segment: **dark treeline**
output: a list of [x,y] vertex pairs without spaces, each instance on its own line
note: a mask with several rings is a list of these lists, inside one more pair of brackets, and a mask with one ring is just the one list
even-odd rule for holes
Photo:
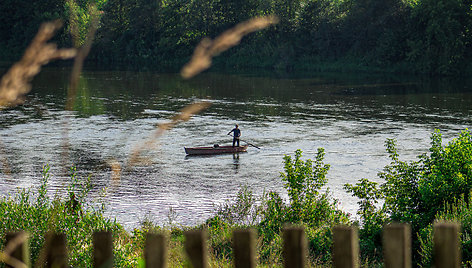
[[[213,37],[240,22],[252,17],[273,14],[279,16],[281,23],[268,29],[246,36],[240,45],[231,49],[215,60],[216,67],[245,69],[250,68],[266,68],[286,71],[307,70],[375,70],[448,75],[462,75],[472,73],[472,0],[224,0],[89,0],[95,2],[102,14],[99,30],[88,62],[107,67],[123,66],[140,68],[145,67],[159,71],[177,70],[189,59],[195,46],[204,36]],[[64,31],[56,38],[60,45],[71,45],[70,28],[70,14],[77,14],[80,36],[84,39],[89,19],[87,0],[68,1],[64,0],[43,0],[39,1],[15,0],[4,0],[0,9],[0,55],[3,60],[16,60],[43,21],[61,17],[65,23]]]

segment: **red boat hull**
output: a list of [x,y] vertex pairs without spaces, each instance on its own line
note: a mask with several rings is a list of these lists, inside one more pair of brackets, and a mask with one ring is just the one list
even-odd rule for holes
[[209,147],[202,147],[184,148],[187,155],[205,155],[220,154],[233,153],[246,152],[248,145],[244,145],[244,146],[235,147],[229,146]]

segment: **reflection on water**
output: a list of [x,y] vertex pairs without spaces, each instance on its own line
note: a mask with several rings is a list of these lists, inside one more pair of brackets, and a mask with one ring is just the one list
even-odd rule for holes
[[[214,205],[235,196],[241,185],[247,185],[256,195],[269,190],[284,191],[279,173],[283,170],[283,155],[302,149],[305,158],[313,158],[319,146],[326,149],[326,163],[331,164],[328,186],[334,197],[340,199],[342,208],[354,214],[357,208],[356,201],[341,188],[346,183],[353,183],[364,177],[373,179],[388,161],[384,148],[386,138],[397,138],[401,155],[409,160],[426,151],[429,145],[429,137],[434,128],[440,128],[446,140],[471,125],[472,94],[469,81],[425,80],[419,78],[337,74],[307,75],[299,77],[263,77],[252,75],[203,74],[186,82],[173,74],[95,71],[83,72],[73,113],[64,111],[69,75],[69,70],[47,69],[33,81],[33,89],[24,106],[0,112],[1,169],[0,188],[3,194],[11,193],[15,188],[38,185],[42,165],[48,163],[52,166],[51,192],[62,191],[69,181],[60,171],[63,162],[61,150],[66,131],[68,139],[69,164],[74,164],[83,176],[91,175],[95,187],[94,198],[98,198],[101,188],[107,188],[106,202],[109,208],[108,213],[131,228],[148,214],[159,224],[167,223],[170,208],[176,223],[193,224],[204,221],[214,211]],[[164,122],[182,108],[196,100],[209,100],[213,105],[189,121],[180,124],[158,139],[156,148],[145,153],[146,165],[130,166],[127,162],[134,147],[150,136],[156,124]],[[232,140],[226,133],[237,123],[242,130],[242,139],[261,148],[249,147],[247,153],[212,156],[186,157],[183,148],[189,146],[230,145]],[[123,168],[121,176],[113,179],[110,161],[117,161]]]
[[240,166],[239,159],[239,153],[235,153],[234,155],[233,153],[233,169],[235,170],[235,174],[237,174]]

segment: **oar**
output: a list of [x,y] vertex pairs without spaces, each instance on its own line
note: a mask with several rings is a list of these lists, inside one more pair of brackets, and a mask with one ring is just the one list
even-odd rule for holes
[[[260,149],[260,147],[254,145],[244,140],[240,139],[240,141],[244,142],[251,146],[256,147],[254,148]],[[231,135],[229,136],[234,137],[233,135],[229,134],[227,135]]]
[[260,147],[254,145],[244,140],[239,139],[242,141],[253,147],[258,148],[256,149],[260,149]]

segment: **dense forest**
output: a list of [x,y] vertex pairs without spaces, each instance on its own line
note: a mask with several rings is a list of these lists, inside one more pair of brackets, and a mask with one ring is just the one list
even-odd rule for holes
[[[41,22],[61,18],[64,22],[63,30],[55,39],[60,46],[78,45],[84,41],[90,19],[90,4],[95,4],[100,12],[101,20],[94,44],[87,63],[109,68],[123,67],[130,68],[146,68],[159,71],[173,71],[179,69],[190,57],[194,48],[204,36],[214,37],[223,31],[251,17],[273,14],[279,17],[280,21],[277,25],[245,37],[240,45],[225,52],[223,57],[216,58],[215,68],[263,68],[287,71],[308,70],[375,70],[395,72],[422,73],[434,75],[463,75],[472,73],[472,55],[472,0],[244,0],[87,0],[44,0],[38,1],[16,0],[3,0],[0,12],[0,59],[4,62],[17,60],[36,32]],[[74,43],[70,33],[72,20],[76,22],[79,35]]]

